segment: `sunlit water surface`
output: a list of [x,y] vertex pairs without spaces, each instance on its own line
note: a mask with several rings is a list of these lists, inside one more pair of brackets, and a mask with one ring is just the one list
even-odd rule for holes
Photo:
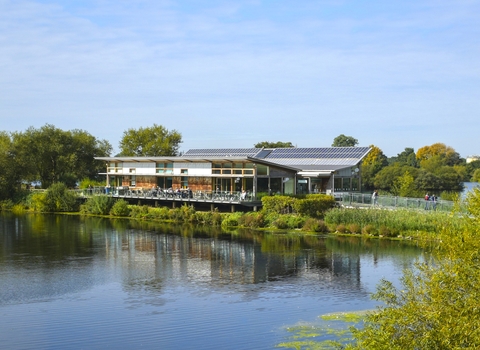
[[224,233],[200,227],[193,228],[149,225],[126,221],[67,216],[26,215],[21,217],[0,212],[0,343],[3,349],[272,349],[290,336],[285,328],[302,322],[314,322],[325,313],[373,309],[377,303],[370,300],[370,296],[379,280],[384,277],[398,284],[403,269],[409,266],[423,254],[419,248],[399,242],[360,239],[244,232]]

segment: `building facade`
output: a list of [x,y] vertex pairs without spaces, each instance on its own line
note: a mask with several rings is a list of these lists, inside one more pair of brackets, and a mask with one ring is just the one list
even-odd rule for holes
[[356,192],[361,190],[361,180],[360,163],[371,149],[367,147],[330,147],[328,148],[286,148],[270,149],[258,148],[236,149],[193,149],[177,157],[97,157],[96,159],[105,162],[106,170],[107,186],[148,189],[158,187],[165,189],[189,189],[193,191],[223,191],[234,192],[247,191],[255,195],[259,193],[284,194],[330,193],[339,192]]

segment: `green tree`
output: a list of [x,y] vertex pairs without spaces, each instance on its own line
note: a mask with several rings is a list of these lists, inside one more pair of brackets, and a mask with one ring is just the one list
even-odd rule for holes
[[343,134],[338,135],[333,141],[332,147],[351,147],[355,146],[359,143],[358,140],[351,136],[347,136]]
[[15,156],[12,138],[7,132],[0,132],[0,200],[8,199],[12,199],[14,196],[20,189],[22,177],[22,170]]
[[262,141],[264,142],[260,142],[254,145],[255,148],[291,148],[296,147],[290,142],[285,142],[277,141],[279,142],[274,142]]
[[387,191],[391,191],[395,194],[395,186],[400,185],[397,179],[403,176],[407,173],[415,179],[417,176],[419,169],[409,166],[401,166],[400,163],[395,163],[383,168],[375,175],[374,182],[374,187],[380,189]]
[[64,183],[69,187],[75,186],[77,182],[86,177],[97,177],[101,165],[94,161],[94,157],[101,156],[108,156],[111,151],[111,145],[106,141],[100,141],[83,130],[64,131],[48,124],[39,129],[31,127],[24,132],[13,134],[13,143],[15,156],[18,162],[24,165],[25,180],[32,181],[40,181],[43,188],[47,188],[52,184],[58,182]]
[[480,169],[476,169],[471,179],[472,182],[480,182]]
[[418,166],[417,165],[416,155],[413,148],[405,148],[405,150],[397,155],[396,157],[392,157],[389,160],[390,163],[398,163],[401,165],[406,165],[414,167]]
[[42,204],[40,210],[46,212],[62,212],[77,211],[79,207],[76,194],[72,191],[69,191],[65,185],[65,184],[58,182],[49,187],[43,194],[42,192],[43,197],[41,200]]
[[395,179],[392,187],[391,192],[395,195],[403,197],[414,197],[418,195],[417,190],[415,186],[414,178],[407,169],[403,175]]
[[480,169],[480,160],[475,160],[465,165],[467,173],[467,180],[465,181],[470,181],[477,182],[473,180],[471,180],[475,173],[477,169]]
[[382,150],[376,146],[370,145],[371,150],[363,160],[361,166],[362,182],[364,187],[368,189],[374,189],[374,180],[376,175],[380,170],[388,165],[388,161]]
[[346,346],[347,349],[391,350],[410,349],[476,349],[480,347],[480,312],[478,308],[478,299],[480,295],[480,271],[479,267],[480,254],[480,189],[475,189],[467,198],[467,206],[470,217],[465,216],[461,224],[453,224],[443,228],[431,252],[431,260],[417,263],[414,269],[405,270],[401,287],[397,288],[389,281],[383,279],[373,297],[383,302],[383,306],[367,315],[362,329],[353,330],[356,343]]
[[125,131],[119,145],[120,147],[120,152],[119,156],[134,156],[138,157],[145,156],[175,156],[179,155],[179,146],[182,141],[181,134],[175,130],[170,131],[160,125],[155,124],[151,127],[135,129],[129,129]]

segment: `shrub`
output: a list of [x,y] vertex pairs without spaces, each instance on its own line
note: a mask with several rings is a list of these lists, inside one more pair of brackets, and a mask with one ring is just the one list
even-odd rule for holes
[[337,224],[336,231],[336,232],[341,233],[345,233],[347,230],[344,224],[339,224],[338,226]]
[[265,227],[265,214],[262,212],[249,212],[242,215],[239,219],[239,223],[241,226],[254,228],[258,228]]
[[288,219],[284,216],[279,216],[271,225],[276,228],[279,229],[285,229],[289,228],[288,221]]
[[152,219],[163,220],[168,220],[169,218],[169,208],[167,207],[161,207],[159,208],[150,208],[149,213]]
[[9,199],[10,200],[4,200],[0,202],[0,210],[11,210],[14,205],[13,201]]
[[292,214],[287,216],[288,226],[288,227],[293,229],[298,228],[300,228],[304,226],[305,222],[307,219],[304,217]]
[[348,226],[348,231],[353,234],[359,234],[361,231],[361,229],[359,225],[354,223],[353,223],[349,225]]
[[130,209],[127,201],[120,199],[115,202],[110,211],[110,214],[114,216],[129,216],[130,214]]
[[335,205],[335,201],[333,197],[329,195],[316,194],[314,195],[309,195],[304,199],[299,199],[293,203],[293,208],[298,214],[315,218],[323,217],[326,211],[334,207]]
[[326,225],[323,220],[321,220],[313,218],[310,218],[306,220],[304,226],[303,224],[302,230],[306,231],[317,232],[328,232],[328,229]]
[[387,226],[382,225],[379,229],[379,235],[383,236],[384,237],[394,237],[398,235],[396,231],[396,230],[388,228]]
[[49,212],[60,212],[77,211],[79,206],[76,194],[68,189],[65,184],[61,183],[55,183],[48,188],[44,193],[43,197],[39,203],[40,211]]
[[80,207],[80,212],[84,214],[103,215],[107,215],[111,213],[110,212],[114,204],[115,200],[111,197],[103,195],[95,196],[87,199],[85,203]]
[[239,226],[239,219],[242,215],[241,211],[236,213],[226,214],[222,221],[221,226],[223,228],[231,227],[235,227]]
[[144,219],[149,217],[149,207],[145,205],[143,206],[132,206],[131,209],[130,213],[130,217],[140,219]]
[[368,224],[362,228],[362,234],[367,235],[377,235],[377,234],[376,230],[374,226],[370,224]]
[[284,214],[291,213],[293,206],[296,201],[294,197],[279,195],[274,196],[265,196],[261,198],[262,202],[262,210],[267,213],[271,213],[271,212],[275,213]]

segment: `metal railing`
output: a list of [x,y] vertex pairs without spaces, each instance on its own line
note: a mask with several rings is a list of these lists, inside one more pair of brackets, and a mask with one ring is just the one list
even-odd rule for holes
[[186,189],[179,189],[175,190],[171,189],[154,189],[132,188],[126,186],[124,187],[96,187],[77,190],[78,194],[84,197],[88,197],[98,195],[107,195],[115,197],[124,198],[149,199],[174,200],[182,200],[202,202],[223,202],[230,203],[253,202],[255,199],[251,192],[229,191],[193,191]]
[[392,196],[378,196],[375,202],[371,194],[341,192],[334,195],[337,202],[347,206],[370,207],[398,208],[415,209],[422,209],[444,211],[451,211],[454,206],[454,202],[439,199],[435,202],[426,200],[422,198],[416,198]]

